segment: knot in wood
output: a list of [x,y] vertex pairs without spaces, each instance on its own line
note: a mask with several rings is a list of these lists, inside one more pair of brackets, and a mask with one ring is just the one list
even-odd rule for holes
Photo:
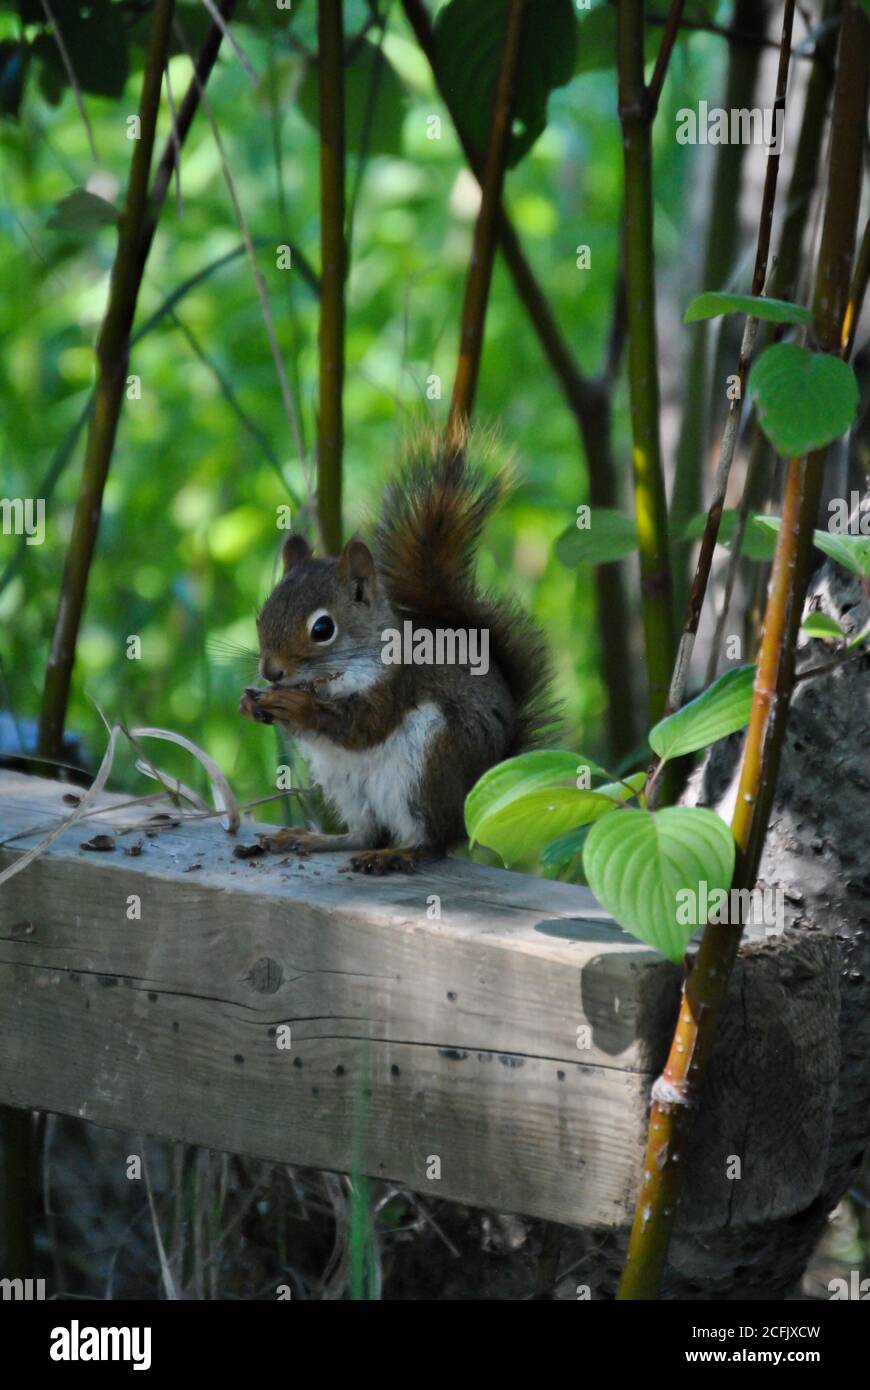
[[279,962],[269,957],[262,957],[257,960],[252,967],[248,977],[249,982],[255,991],[267,994],[273,994],[277,992],[283,981],[283,970]]

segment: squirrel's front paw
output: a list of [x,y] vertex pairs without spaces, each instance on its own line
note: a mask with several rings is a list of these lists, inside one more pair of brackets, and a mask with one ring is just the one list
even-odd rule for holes
[[272,723],[274,718],[265,711],[261,709],[259,703],[259,698],[263,692],[253,688],[245,688],[239,704],[239,713],[257,722]]
[[239,708],[240,713],[258,722],[272,723],[276,720],[306,726],[311,723],[315,711],[312,695],[305,689],[281,686],[272,686],[264,690],[249,688],[245,690]]

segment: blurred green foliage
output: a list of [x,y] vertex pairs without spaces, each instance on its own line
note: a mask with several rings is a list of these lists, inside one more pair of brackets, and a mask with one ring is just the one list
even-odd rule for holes
[[[250,271],[243,254],[214,139],[200,113],[183,152],[180,208],[169,193],[138,302],[137,329],[186,281],[200,278],[134,349],[129,370],[141,378],[141,397],[124,403],[79,648],[68,726],[82,732],[95,759],[105,743],[95,700],[108,717],[175,728],[209,749],[246,800],[273,788],[277,757],[273,734],[237,716],[239,690],[254,676],[254,662],[229,663],[212,645],[223,641],[255,646],[254,614],[273,580],[278,542],[276,507],[305,496],[304,470],[294,453]],[[393,3],[380,58],[377,28],[358,44],[350,88],[353,130],[347,176],[354,195],[348,305],[346,412],[346,533],[369,530],[384,479],[414,423],[446,419],[477,197],[450,122],[398,4]],[[34,496],[87,402],[115,242],[111,225],[80,231],[49,228],[56,204],[82,186],[120,207],[131,151],[126,119],[137,112],[147,6],[111,4],[125,16],[121,99],[87,90],[83,95],[100,159],[96,170],[71,89],[32,69],[16,115],[0,121],[0,406],[3,496]],[[569,746],[600,747],[603,709],[591,574],[565,570],[552,547],[587,497],[586,470],[574,423],[502,264],[496,264],[476,416],[482,424],[497,422],[505,452],[515,454],[518,487],[487,535],[479,566],[484,582],[516,593],[544,628],[555,660]],[[290,15],[271,6],[242,5],[236,32],[259,78],[256,87],[226,45],[207,89],[267,285],[281,348],[302,417],[310,467],[315,427],[318,309],[298,253],[316,265],[318,242],[318,150],[305,60],[316,42],[312,0],[301,0]],[[583,370],[598,372],[610,324],[621,205],[621,153],[613,71],[583,61],[582,32],[577,74],[550,98],[547,129],[508,177],[506,200],[524,246]],[[82,435],[48,502],[46,544],[24,548],[21,564],[0,595],[0,702],[22,719],[37,713],[81,462]],[[717,91],[725,55],[721,42],[700,33],[678,47],[657,128],[658,241],[665,273],[684,257],[692,156],[673,141],[673,112],[688,91]],[[25,28],[7,0],[0,5],[0,56],[42,32],[36,12]],[[615,453],[627,480],[630,454],[624,387],[616,400]],[[197,771],[183,754],[161,749],[158,761],[201,789]],[[171,60],[172,90],[177,104],[190,76],[188,59]],[[374,73],[380,94],[366,123],[357,108]],[[204,8],[181,2],[182,20],[201,33]],[[347,33],[360,29],[367,7],[347,0]],[[15,538],[0,535],[0,574],[16,551]],[[592,270],[577,269],[576,247],[592,247]],[[278,269],[278,246],[293,246],[293,269]],[[126,659],[127,637],[142,638],[142,660]],[[115,782],[142,789],[130,764]],[[160,143],[171,128],[164,102]],[[440,376],[442,399],[426,390]]]

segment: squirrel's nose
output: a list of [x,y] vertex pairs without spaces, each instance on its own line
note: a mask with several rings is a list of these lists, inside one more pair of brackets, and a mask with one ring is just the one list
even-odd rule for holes
[[270,682],[275,683],[282,679],[285,673],[283,668],[267,656],[261,658],[259,666],[261,675]]

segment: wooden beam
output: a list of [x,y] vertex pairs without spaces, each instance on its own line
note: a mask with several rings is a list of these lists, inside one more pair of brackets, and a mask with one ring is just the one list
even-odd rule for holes
[[[413,874],[374,880],[349,873],[346,857],[235,859],[233,840],[212,821],[185,823],[148,835],[147,810],[128,808],[78,822],[0,890],[0,1103],[75,1115],[95,1123],[278,1161],[395,1179],[422,1193],[589,1227],[625,1225],[641,1162],[649,1085],[664,1055],[678,997],[678,971],[621,931],[584,889],[452,860]],[[0,773],[0,869],[70,812],[61,800],[69,785]],[[688,1201],[702,1226],[720,1223],[735,1198],[720,1152],[744,1123],[739,1100],[701,1141]],[[815,1165],[787,1161],[789,1146],[804,1155],[808,1138],[795,1119],[780,1168],[786,1175],[772,1194],[767,1174],[739,1186],[744,1211],[797,1210],[815,1181]],[[798,1000],[776,1018],[780,1042],[806,1036],[818,1067],[824,1029],[808,1029]],[[778,1055],[786,1061],[767,1084],[786,1095],[800,1041]],[[80,848],[98,832],[115,836],[115,851],[97,854]],[[253,825],[236,838],[253,844]],[[279,1046],[288,1026],[292,1046]]]
[[[162,830],[133,858],[123,853],[142,833],[119,834],[114,853],[86,852],[80,843],[145,818],[138,808],[79,823],[0,891],[0,1100],[269,1159],[349,1171],[355,1151],[368,1174],[397,1179],[422,1192],[587,1224],[620,1223],[637,1170],[648,1085],[676,998],[676,972],[615,927],[588,891],[455,861],[412,875],[373,880],[347,872],[347,858],[235,859],[234,842],[211,821]],[[5,774],[0,779],[0,837],[56,823],[67,786]],[[278,1026],[291,1027],[291,1049],[277,1047]],[[134,896],[142,917],[127,917]]]

